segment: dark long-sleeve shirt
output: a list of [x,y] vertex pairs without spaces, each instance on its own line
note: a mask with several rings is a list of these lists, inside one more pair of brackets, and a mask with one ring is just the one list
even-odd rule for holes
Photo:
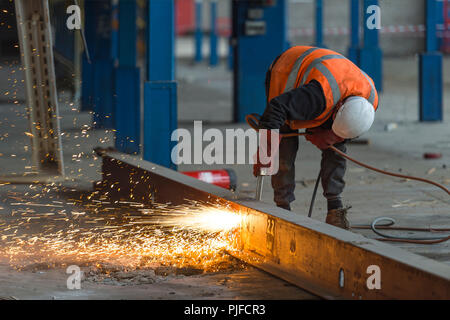
[[274,98],[268,103],[259,123],[259,127],[263,129],[278,129],[282,127],[286,120],[313,120],[325,111],[326,102],[322,87],[318,81],[313,80],[307,84],[291,90]]

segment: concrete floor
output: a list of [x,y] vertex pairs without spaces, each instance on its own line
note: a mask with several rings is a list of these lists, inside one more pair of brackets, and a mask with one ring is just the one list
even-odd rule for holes
[[[348,153],[358,159],[384,169],[430,178],[446,185],[450,185],[450,94],[450,78],[449,59],[445,60],[445,121],[441,123],[418,123],[417,119],[416,58],[385,60],[385,87],[375,125],[365,137],[371,140],[369,145],[350,145]],[[118,299],[137,298],[148,299],[185,298],[206,299],[210,298],[269,299],[274,298],[311,299],[315,297],[253,268],[198,276],[169,277],[153,284],[135,284],[119,285],[100,283],[83,282],[83,290],[71,291],[65,289],[66,273],[62,268],[18,272],[10,267],[4,259],[0,259],[0,298],[12,296],[22,299],[36,298],[47,299]],[[349,217],[352,224],[368,224],[377,216],[388,216],[396,219],[399,226],[417,226],[450,227],[450,199],[442,191],[419,182],[405,181],[379,175],[349,164],[346,177],[347,185],[344,195],[345,203],[353,205]],[[191,129],[193,120],[204,120],[204,129],[213,127],[221,130],[248,126],[241,124],[231,124],[231,74],[226,68],[224,62],[217,68],[210,68],[204,64],[193,67],[189,61],[178,61],[177,74],[179,82],[179,113],[180,127]],[[78,191],[89,191],[94,181],[100,180],[100,160],[91,149],[97,146],[113,146],[113,132],[91,129],[91,114],[79,113],[67,92],[60,91],[62,128],[65,166],[68,174],[75,180],[65,185]],[[29,138],[24,134],[28,127],[24,105],[24,92],[20,84],[21,76],[19,68],[2,65],[0,72],[0,175],[26,172],[30,164]],[[319,169],[320,152],[313,146],[302,139],[296,165],[296,200],[293,204],[293,214],[306,215],[315,178]],[[422,255],[450,264],[450,248],[448,242],[429,246],[406,244],[393,244]],[[9,215],[11,195],[19,199],[33,192],[34,186],[23,185],[19,186],[0,183],[0,215]],[[237,197],[254,197],[255,182],[250,165],[227,165],[237,171],[238,181]],[[312,218],[323,221],[325,217],[326,201],[319,195]],[[179,171],[221,167],[223,165],[179,165]],[[443,158],[436,160],[424,160],[421,155],[425,152],[442,152]],[[270,185],[266,182],[262,200],[271,203],[273,194]],[[385,131],[385,126],[392,122],[397,123],[398,128],[392,131]],[[371,237],[376,237],[372,232],[355,230]],[[49,193],[49,200],[57,193],[53,188]]]
[[185,276],[168,277],[152,284],[126,283],[128,284],[96,283],[83,281],[80,290],[68,290],[66,285],[67,275],[64,269],[39,270],[34,272],[26,271],[15,271],[7,264],[0,264],[0,300],[7,298],[19,299],[60,300],[81,300],[112,299],[116,300],[131,299],[135,300],[158,299],[199,299],[203,300],[214,299],[252,299],[313,300],[319,299],[317,297],[259,270],[252,268],[242,271],[192,276]]

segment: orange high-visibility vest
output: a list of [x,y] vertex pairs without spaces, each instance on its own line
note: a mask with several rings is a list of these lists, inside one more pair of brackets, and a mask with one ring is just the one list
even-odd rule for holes
[[375,111],[378,106],[378,95],[373,80],[363,71],[352,62],[340,54],[331,50],[306,46],[295,46],[284,52],[277,60],[273,62],[270,68],[270,79],[268,91],[268,101],[281,94],[308,83],[313,80],[318,81],[321,85],[325,96],[326,106],[324,112],[314,119],[305,121],[301,120],[288,120],[287,122],[292,129],[310,128],[319,126],[325,122],[333,113],[334,107],[340,102],[351,96],[358,96],[366,98],[374,107]]

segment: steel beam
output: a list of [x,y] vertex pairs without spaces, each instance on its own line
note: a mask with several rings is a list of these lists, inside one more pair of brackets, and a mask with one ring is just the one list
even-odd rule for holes
[[350,23],[351,27],[350,38],[350,45],[348,49],[348,56],[350,60],[359,66],[359,62],[360,40],[360,7],[359,0],[350,0],[350,11],[351,19]]
[[203,59],[202,53],[203,41],[202,20],[202,11],[203,9],[202,0],[196,0],[195,3],[195,62],[201,62]]
[[[94,99],[94,66],[91,61],[88,61],[87,55],[83,53],[82,60],[82,69],[81,73],[82,77],[81,88],[81,104],[80,111],[93,111]],[[93,1],[84,1],[83,8],[84,16],[82,20],[86,36],[86,44],[89,44],[91,49],[92,50],[94,41],[93,36],[95,29],[95,17],[94,13],[95,9],[95,5]],[[91,51],[90,54],[95,53]]]
[[382,92],[383,76],[383,53],[379,45],[379,29],[375,28],[369,30],[368,22],[374,13],[368,9],[374,6],[378,6],[379,2],[378,0],[364,0],[364,22],[363,20],[364,32],[363,46],[359,53],[359,57],[360,67],[373,79],[376,88],[378,92]]
[[138,5],[136,0],[120,0],[118,4],[118,16],[119,20],[118,27],[118,64],[115,69],[115,89],[114,111],[115,145],[119,151],[132,154],[140,154],[141,116],[141,105],[140,101],[141,89],[141,80],[140,69],[137,65],[137,51],[138,29],[137,25]]
[[438,51],[438,42],[436,32],[436,25],[439,20],[439,16],[442,16],[442,11],[437,11],[437,0],[426,0],[426,52],[419,55],[419,117],[420,121],[443,121],[443,88],[442,53]]
[[[50,21],[48,1],[38,1],[16,0],[15,4],[20,47],[25,78],[27,102],[27,108],[32,146],[32,165],[34,170],[40,174],[54,176],[60,175],[64,177],[64,169],[60,129],[60,119],[59,115],[53,52],[52,30]],[[36,176],[34,180],[40,180]]]
[[147,59],[147,81],[144,82],[144,110],[142,130],[143,142],[143,158],[150,161],[169,167],[176,168],[171,160],[171,151],[176,144],[171,139],[172,134],[177,128],[177,83],[175,79],[175,34],[174,30],[175,26],[174,4],[174,0],[149,0],[148,5]]
[[211,26],[210,37],[210,60],[209,62],[211,66],[216,66],[218,63],[218,44],[217,23],[217,0],[211,0],[210,3]]
[[82,91],[82,111],[93,110],[93,117],[94,127],[99,128],[114,128],[114,105],[113,101],[114,91],[114,62],[111,55],[113,54],[111,37],[112,31],[112,25],[111,20],[113,12],[113,7],[111,1],[103,1],[85,0],[85,29],[87,48],[88,46],[91,59],[91,64],[88,63],[87,59],[83,58]]
[[[103,181],[98,185],[112,198],[132,199],[133,201],[184,204],[189,199],[227,205],[241,215],[242,219],[232,253],[239,258],[274,275],[322,297],[330,299],[450,299],[450,267],[444,264],[360,235],[257,201],[236,201],[233,194],[229,191],[135,157],[115,152],[102,151],[103,161]],[[367,268],[374,265],[380,267],[381,289],[369,289],[367,285],[368,277]]]
[[324,47],[323,38],[323,1],[321,0],[316,0],[315,3],[315,46],[318,47]]

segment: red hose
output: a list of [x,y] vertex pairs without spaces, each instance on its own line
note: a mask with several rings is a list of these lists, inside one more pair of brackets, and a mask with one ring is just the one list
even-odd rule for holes
[[443,190],[448,194],[450,195],[450,191],[444,186],[438,183],[428,179],[417,177],[405,175],[394,173],[379,169],[363,163],[347,155],[333,146],[329,146],[329,148],[337,153],[343,157],[353,162],[370,170],[387,175],[402,178],[419,181],[434,185],[435,186],[442,189]]

